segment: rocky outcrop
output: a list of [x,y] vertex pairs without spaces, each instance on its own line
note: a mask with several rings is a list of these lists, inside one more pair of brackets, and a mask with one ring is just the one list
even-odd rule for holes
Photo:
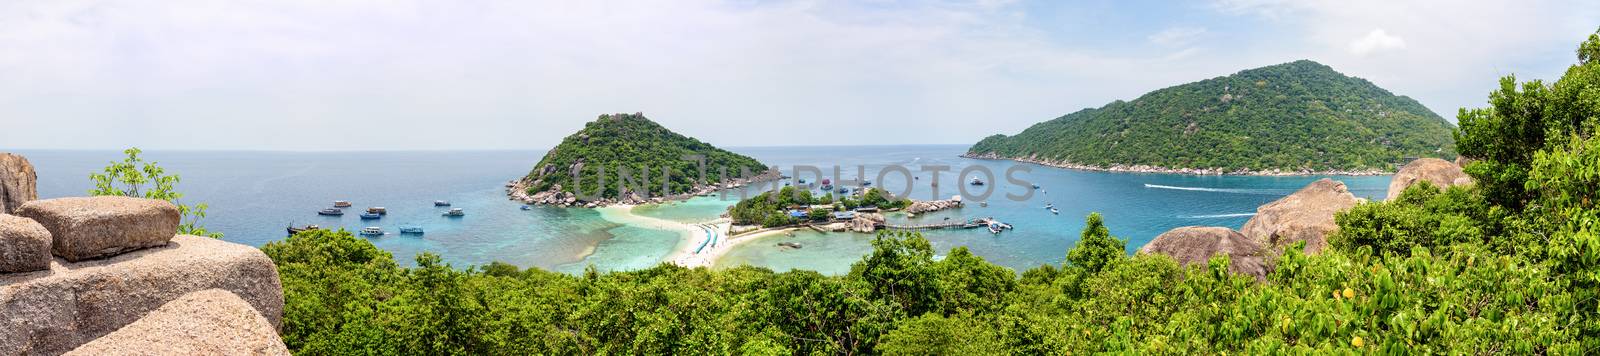
[[281,325],[284,304],[281,284],[274,263],[258,249],[206,237],[181,235],[172,238],[166,246],[143,249],[106,258],[73,263],[59,258],[53,260],[49,270],[32,272],[0,274],[0,355],[59,354],[124,327],[163,305],[188,293],[209,289],[221,289],[231,292],[247,302],[275,328]]
[[1189,226],[1172,229],[1158,236],[1138,251],[1143,254],[1163,254],[1171,257],[1185,266],[1207,264],[1210,258],[1219,255],[1229,256],[1230,260],[1229,270],[1233,273],[1253,276],[1260,280],[1264,279],[1268,272],[1268,261],[1264,258],[1267,252],[1263,245],[1234,230],[1222,227],[1209,227]]
[[1396,198],[1407,188],[1421,181],[1428,181],[1433,185],[1442,189],[1448,186],[1470,184],[1472,180],[1457,163],[1435,158],[1420,158],[1405,165],[1392,177],[1388,190],[1386,200],[1392,200]]
[[37,176],[31,163],[23,156],[6,153],[0,153],[0,214],[10,214],[24,203],[37,199]]
[[178,209],[171,203],[159,200],[114,196],[80,197],[39,200],[26,203],[16,211],[16,215],[33,219],[50,231],[53,238],[52,253],[73,262],[116,255],[123,252],[164,245],[175,235],[180,220]]
[[905,212],[912,214],[919,214],[947,209],[962,207],[962,202],[959,196],[947,200],[915,201],[905,209]]
[[158,308],[142,318],[115,331],[72,350],[66,355],[290,355],[272,324],[254,309],[252,305],[231,292],[219,289],[208,289],[187,294]]
[[51,261],[51,235],[43,226],[30,219],[15,216],[0,214],[0,273],[25,272],[38,271],[48,269]]
[[875,213],[859,213],[850,222],[850,230],[863,233],[870,233],[876,231],[877,228],[884,226],[886,220],[883,215]]
[[1325,178],[1314,182],[1294,193],[1281,199],[1259,207],[1256,215],[1246,222],[1241,231],[1246,237],[1264,245],[1279,248],[1301,241],[1306,241],[1305,252],[1310,253],[1320,252],[1327,245],[1326,236],[1337,229],[1334,217],[1337,212],[1353,207],[1362,201],[1350,193],[1344,183]]

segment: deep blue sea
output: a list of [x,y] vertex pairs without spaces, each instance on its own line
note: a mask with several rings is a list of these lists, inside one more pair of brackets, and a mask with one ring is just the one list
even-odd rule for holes
[[[406,264],[419,252],[430,251],[459,267],[498,261],[575,273],[590,264],[604,270],[644,268],[658,263],[678,242],[678,231],[612,222],[594,210],[539,207],[526,211],[505,197],[503,183],[526,174],[544,153],[537,151],[371,152],[146,151],[144,157],[183,177],[177,189],[186,194],[185,203],[207,203],[212,207],[202,225],[225,234],[225,240],[257,246],[284,238],[288,224],[311,224],[352,229],[378,225],[392,232],[404,224],[425,227],[425,236],[388,235],[370,239]],[[840,166],[842,178],[856,179],[858,166],[882,188],[903,192],[905,177],[894,172],[877,182],[878,172],[888,165],[904,166],[914,173],[912,199],[947,198],[965,183],[954,176],[968,165],[983,165],[996,173],[988,208],[970,204],[965,208],[929,214],[913,219],[921,223],[989,216],[1016,225],[1015,230],[996,235],[982,229],[933,231],[925,234],[940,253],[961,245],[992,262],[1020,270],[1043,264],[1059,264],[1079,234],[1086,214],[1100,211],[1113,235],[1126,239],[1131,252],[1168,228],[1192,225],[1240,227],[1258,206],[1284,196],[1320,177],[1196,176],[1075,171],[1020,163],[959,158],[966,145],[932,145],[924,146],[784,147],[730,148],[789,172],[793,165],[819,166],[830,179],[833,165]],[[792,237],[779,235],[741,245],[718,261],[719,266],[750,264],[782,270],[796,267],[840,274],[869,250],[870,234],[801,232]],[[84,195],[92,187],[87,176],[123,156],[116,151],[14,151],[28,157],[38,170],[40,195],[44,198]],[[734,201],[705,197],[685,202],[635,208],[637,214],[684,222],[709,221]],[[1373,199],[1385,195],[1388,176],[1340,177],[1357,196]],[[1004,193],[1023,194],[1029,186],[1005,184],[1004,171],[1015,164],[1032,169],[1017,176],[1042,187],[1027,201],[1008,201]],[[336,200],[350,200],[356,207],[343,217],[324,217],[314,213]],[[385,206],[391,213],[378,221],[361,221],[354,212],[370,206]],[[440,216],[444,209],[432,206],[433,200],[449,200],[468,215],[453,219]],[[938,164],[951,167],[940,175],[937,197],[932,190],[933,174],[921,170]],[[802,242],[803,249],[778,249],[774,243],[787,240]],[[1042,208],[1048,202],[1060,209],[1059,216]],[[891,215],[891,221],[906,221],[905,216]]]

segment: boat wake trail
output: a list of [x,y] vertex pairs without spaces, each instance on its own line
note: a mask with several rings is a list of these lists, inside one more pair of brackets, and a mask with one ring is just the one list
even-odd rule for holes
[[1151,184],[1144,184],[1145,188],[1163,189],[1193,191],[1216,192],[1227,193],[1244,194],[1267,195],[1284,195],[1290,193],[1286,191],[1278,189],[1242,189],[1220,188],[1198,187],[1172,186]]
[[1253,216],[1257,213],[1234,213],[1232,214],[1219,214],[1205,215],[1183,216],[1179,216],[1180,218],[1191,219],[1199,219],[1222,218],[1240,217]]

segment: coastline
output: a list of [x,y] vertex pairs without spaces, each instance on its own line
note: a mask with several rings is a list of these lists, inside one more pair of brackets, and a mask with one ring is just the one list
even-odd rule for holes
[[778,181],[787,178],[776,171],[769,171],[756,176],[745,178],[732,178],[725,182],[716,184],[701,184],[693,186],[690,192],[645,198],[633,193],[627,193],[617,199],[605,198],[598,201],[586,201],[578,198],[574,193],[562,191],[559,184],[546,191],[528,194],[527,190],[532,183],[527,177],[507,182],[505,186],[508,199],[531,205],[544,205],[566,207],[596,208],[617,205],[625,205],[630,206],[646,204],[655,204],[692,199],[697,196],[705,196],[724,190],[740,188],[756,184]]
[[[672,264],[688,268],[705,267],[714,268],[717,260],[735,247],[762,237],[794,230],[799,228],[789,228],[764,231],[732,237],[727,234],[732,222],[721,219],[711,221],[708,225],[712,230],[712,237],[716,239],[714,244],[705,241],[705,231],[697,224],[669,220],[636,214],[632,211],[638,204],[615,204],[596,208],[606,220],[631,226],[675,232],[679,238],[675,246],[660,262]],[[701,243],[707,243],[707,249],[694,253]]]
[[1377,170],[1331,170],[1315,171],[1311,170],[1293,171],[1285,171],[1277,169],[1265,170],[1238,170],[1230,171],[1214,168],[1174,168],[1146,165],[1124,165],[1098,166],[1040,159],[1035,156],[1025,157],[1004,157],[993,153],[977,154],[967,152],[959,156],[964,158],[988,160],[1004,160],[1036,164],[1056,168],[1090,171],[1126,173],[1145,173],[1199,175],[1275,176],[1317,176],[1328,175],[1351,176],[1377,176],[1395,174],[1391,171]]

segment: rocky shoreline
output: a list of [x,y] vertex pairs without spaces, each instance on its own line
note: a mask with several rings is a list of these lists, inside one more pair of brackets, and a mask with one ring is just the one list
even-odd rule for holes
[[1152,173],[1198,175],[1236,175],[1259,176],[1309,176],[1332,175],[1357,176],[1373,176],[1394,174],[1390,171],[1380,170],[1331,170],[1317,171],[1313,170],[1285,171],[1277,169],[1265,170],[1248,170],[1244,169],[1231,171],[1213,168],[1174,168],[1144,165],[1125,165],[1097,166],[1038,158],[1036,155],[1027,157],[1003,157],[994,153],[976,154],[969,152],[959,156],[965,158],[995,160],[1006,160],[1037,164],[1051,167],[1091,171],[1134,173]]
[[621,197],[607,197],[597,201],[585,201],[572,192],[563,191],[560,185],[553,186],[548,190],[531,194],[526,193],[530,182],[525,180],[510,181],[506,185],[508,198],[531,205],[545,205],[563,207],[597,208],[618,205],[657,204],[672,201],[679,201],[712,194],[722,190],[739,188],[753,184],[762,183],[784,179],[782,175],[776,172],[769,172],[749,178],[732,178],[720,184],[705,184],[697,185],[688,193],[665,196],[656,196],[647,198],[635,192],[624,192]]

